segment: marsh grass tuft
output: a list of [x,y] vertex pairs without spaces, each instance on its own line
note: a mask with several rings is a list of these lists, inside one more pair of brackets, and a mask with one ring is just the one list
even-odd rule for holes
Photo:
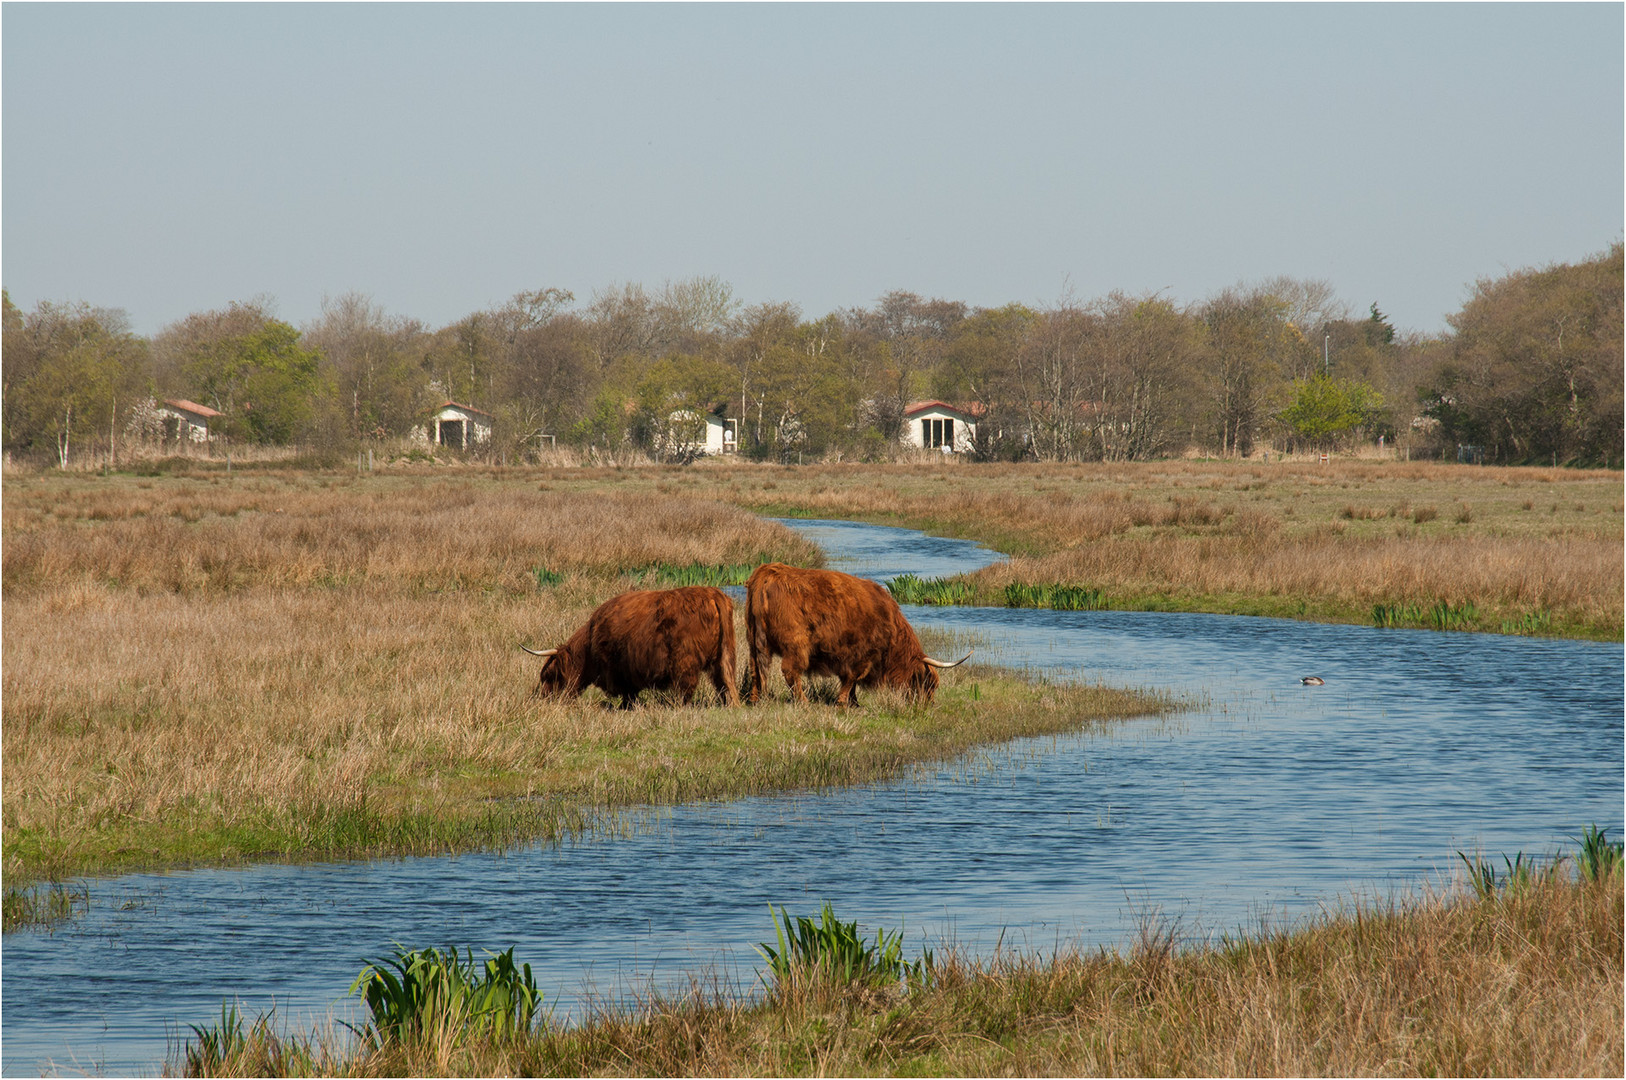
[[1036,584],[1012,583],[1005,587],[1005,606],[1015,608],[1046,608],[1055,610],[1078,611],[1106,610],[1109,606],[1101,591],[1086,587],[1051,584]]
[[754,562],[729,565],[693,563],[679,566],[659,565],[644,567],[632,571],[633,579],[642,587],[672,588],[690,586],[706,586],[719,587],[744,585],[757,567],[768,559]]
[[[932,951],[926,950],[921,959],[909,964],[902,959],[902,930],[890,934],[883,928],[877,929],[875,943],[869,944],[858,934],[856,921],[843,923],[835,916],[831,902],[825,901],[818,920],[801,915],[793,921],[787,910],[781,908],[775,921],[777,948],[762,942],[754,947],[767,962],[776,990],[783,990],[801,978],[847,985],[910,982],[920,986],[929,983],[933,962]],[[769,906],[770,917],[774,917],[773,905]]]
[[1607,840],[1606,831],[1597,829],[1595,825],[1585,827],[1582,837],[1576,838],[1580,844],[1576,859],[1582,878],[1587,881],[1597,881],[1619,873],[1626,858],[1626,843],[1619,841],[1611,842]]
[[371,1015],[370,1025],[359,1034],[373,1048],[387,1042],[406,1043],[434,1042],[453,1048],[467,1039],[513,1038],[530,1032],[543,1000],[528,963],[515,965],[512,947],[476,966],[471,951],[461,959],[456,948],[409,950],[397,945],[394,956],[367,963],[349,990],[361,995]]
[[274,1010],[257,1018],[247,1029],[235,1003],[222,1003],[220,1024],[203,1027],[188,1024],[195,1037],[185,1043],[183,1075],[190,1077],[233,1076],[307,1076],[316,1074],[323,1066],[331,1066],[330,1058],[319,1061],[306,1040],[280,1038],[273,1031]]
[[924,579],[912,574],[902,574],[887,582],[887,588],[900,604],[945,606],[974,604],[978,595],[975,585],[961,577]]
[[1455,605],[1440,599],[1430,606],[1415,604],[1374,605],[1372,612],[1372,624],[1379,628],[1421,628],[1439,630],[1468,630],[1474,628],[1479,618],[1478,610],[1472,600]]
[[6,933],[26,926],[49,928],[72,919],[89,909],[89,887],[81,884],[46,883],[18,888],[7,888],[4,893],[3,928]]
[[1467,870],[1469,885],[1481,900],[1494,899],[1499,892],[1517,891],[1526,888],[1536,880],[1557,880],[1563,860],[1558,854],[1543,862],[1534,857],[1528,857],[1521,851],[1511,858],[1502,856],[1507,870],[1500,878],[1493,864],[1483,860],[1477,855],[1471,858],[1459,850],[1458,855]]

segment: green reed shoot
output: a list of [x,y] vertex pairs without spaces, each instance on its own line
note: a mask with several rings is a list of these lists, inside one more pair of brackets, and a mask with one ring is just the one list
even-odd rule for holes
[[466,1036],[489,1038],[528,1034],[542,1002],[528,963],[518,967],[513,960],[513,949],[494,955],[478,968],[470,953],[462,960],[454,946],[443,953],[436,949],[408,950],[397,945],[394,957],[366,963],[349,992],[361,994],[371,1014],[373,1038],[379,1042],[410,1042],[449,1037],[454,1045]]
[[1607,840],[1606,831],[1589,825],[1579,839],[1581,846],[1577,856],[1577,862],[1583,880],[1594,881],[1618,872],[1626,858],[1626,843],[1618,841],[1612,843]]
[[887,581],[887,587],[897,601],[902,604],[931,605],[942,606],[974,604],[976,597],[976,589],[970,582],[957,578],[942,578],[924,579],[912,574],[904,574]]
[[1016,608],[1047,608],[1055,610],[1090,611],[1107,609],[1108,605],[1101,591],[1086,587],[1055,584],[1044,585],[1013,583],[1006,586],[1005,594],[1006,606]]
[[1397,628],[1401,627],[1428,628],[1438,630],[1459,630],[1471,628],[1479,616],[1473,601],[1467,601],[1457,606],[1441,599],[1428,608],[1418,604],[1375,605],[1372,610],[1373,626],[1380,628]]
[[544,567],[538,567],[533,570],[539,588],[549,588],[559,586],[564,580],[564,574]]
[[1551,612],[1544,610],[1528,612],[1515,619],[1503,620],[1500,625],[1500,632],[1509,635],[1538,636],[1550,633],[1552,628],[1552,617]]
[[3,926],[6,931],[29,925],[50,927],[69,920],[89,909],[88,886],[53,883],[48,885],[5,890],[3,900]]
[[689,586],[711,586],[715,587],[744,585],[760,563],[747,563],[730,565],[693,563],[686,565],[674,565],[660,564],[644,567],[632,572],[639,585],[667,588]]
[[212,1075],[221,1062],[242,1053],[247,1044],[242,1018],[235,1005],[222,1002],[219,1026],[203,1027],[189,1025],[196,1037],[196,1043],[188,1043],[185,1051],[186,1061],[186,1074],[190,1076]]
[[801,974],[842,984],[871,984],[912,981],[923,985],[929,980],[932,966],[932,952],[926,949],[921,960],[909,965],[902,958],[902,930],[890,934],[883,928],[877,930],[875,944],[869,944],[858,934],[856,921],[843,924],[834,914],[832,905],[826,900],[817,922],[811,917],[797,917],[794,922],[783,907],[776,915],[770,903],[770,916],[775,918],[777,947],[760,942],[755,949],[766,959],[776,987],[782,987]]

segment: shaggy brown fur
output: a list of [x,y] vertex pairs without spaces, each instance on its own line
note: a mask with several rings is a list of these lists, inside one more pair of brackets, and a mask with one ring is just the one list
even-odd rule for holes
[[796,701],[806,701],[801,679],[804,674],[833,676],[840,681],[837,705],[855,705],[855,687],[885,685],[905,690],[918,700],[930,703],[940,682],[936,667],[954,666],[926,657],[917,637],[889,592],[874,582],[835,571],[805,569],[772,562],[756,568],[747,584],[747,626],[752,672],[751,703],[758,701],[764,682],[763,667],[779,654],[784,676]]
[[732,600],[718,588],[696,586],[660,591],[631,591],[600,604],[583,627],[544,660],[536,692],[545,696],[579,696],[587,686],[596,686],[609,697],[618,697],[622,708],[630,708],[643,689],[677,689],[685,706],[691,703],[702,672],[708,675],[718,692],[730,706],[740,704],[736,680],[736,646]]

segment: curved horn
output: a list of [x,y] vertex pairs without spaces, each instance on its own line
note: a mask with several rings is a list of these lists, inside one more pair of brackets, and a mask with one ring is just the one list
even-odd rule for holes
[[924,660],[927,665],[940,669],[946,669],[958,666],[967,661],[975,650],[971,650],[961,660],[951,663],[937,660],[928,656],[924,657]]
[[533,650],[521,644],[521,649],[532,655],[546,658],[554,655],[560,650],[556,648],[542,651]]

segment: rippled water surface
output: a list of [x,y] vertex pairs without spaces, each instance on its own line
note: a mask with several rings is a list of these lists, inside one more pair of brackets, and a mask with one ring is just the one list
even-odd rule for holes
[[[1151,912],[1195,938],[1314,912],[1354,892],[1387,894],[1453,871],[1456,851],[1552,853],[1593,822],[1619,835],[1623,809],[1622,646],[1176,614],[908,608],[912,622],[971,636],[982,659],[1116,685],[1170,689],[1198,703],[1177,717],[1127,722],[1105,735],[1023,741],[877,788],[683,808],[656,816],[630,836],[487,856],[147,875],[90,882],[90,915],[53,933],[22,931],[4,938],[0,1067],[7,1075],[58,1071],[156,1072],[170,1037],[218,1021],[222,999],[236,998],[251,1015],[272,1007],[297,1030],[354,1013],[345,993],[364,959],[382,955],[395,943],[517,950],[565,1016],[593,992],[608,997],[704,971],[749,986],[757,963],[750,945],[771,936],[768,903],[810,913],[824,898],[865,927],[905,925],[910,949],[945,937],[985,954],[999,942],[1046,949],[1060,941],[1120,945]],[[971,544],[853,523],[789,521],[831,552],[833,566],[880,579],[907,571],[931,578],[978,567],[998,557]],[[1318,689],[1299,684],[1306,673],[1327,679]]]

